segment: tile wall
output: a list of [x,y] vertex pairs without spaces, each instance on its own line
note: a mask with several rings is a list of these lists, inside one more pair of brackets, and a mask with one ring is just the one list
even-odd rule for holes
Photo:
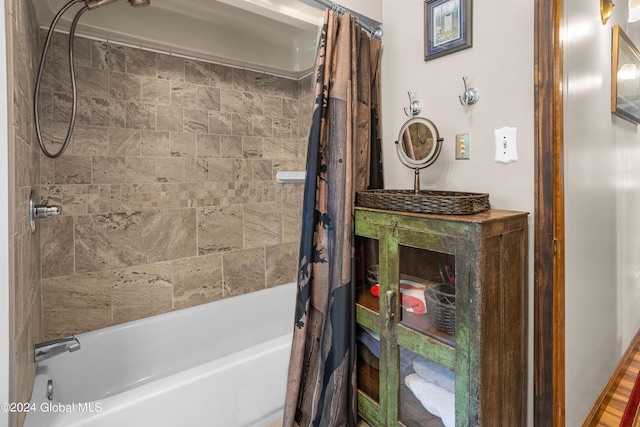
[[[302,184],[276,184],[275,175],[278,170],[304,170],[312,102],[311,77],[296,80],[77,37],[75,52],[78,95],[78,110],[73,138],[67,152],[57,160],[41,159],[42,201],[62,206],[63,215],[41,221],[42,295],[44,334],[46,339],[78,333],[294,281],[296,274],[302,193]],[[61,141],[66,133],[71,105],[66,58],[66,36],[55,36],[42,86],[41,111],[43,131],[48,141]],[[49,142],[50,152],[58,149],[58,142]]]
[[[10,215],[9,234],[10,296],[11,300],[10,315],[13,333],[9,344],[11,349],[10,402],[24,402],[30,400],[36,366],[33,360],[33,347],[36,342],[41,342],[43,337],[42,323],[40,255],[39,250],[40,245],[39,232],[31,233],[28,223],[28,203],[31,190],[37,191],[40,183],[40,156],[34,132],[33,103],[34,81],[39,59],[38,29],[31,1],[11,0],[6,2],[7,26],[7,70],[8,92],[10,103],[7,110],[9,127],[9,133],[6,146],[9,163],[10,200],[7,207]],[[24,413],[11,413],[9,423],[11,427],[23,425]]]

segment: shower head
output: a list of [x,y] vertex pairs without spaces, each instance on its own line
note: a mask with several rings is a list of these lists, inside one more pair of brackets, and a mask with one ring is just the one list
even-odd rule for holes
[[[88,9],[93,9],[113,3],[118,0],[86,0],[85,3]],[[144,7],[150,5],[150,0],[128,0],[132,7]]]

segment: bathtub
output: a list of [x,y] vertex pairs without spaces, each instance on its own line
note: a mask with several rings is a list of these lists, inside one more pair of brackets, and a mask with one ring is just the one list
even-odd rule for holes
[[[194,307],[77,335],[81,348],[77,351],[56,356],[39,363],[24,427],[128,427],[150,426],[165,427],[189,426],[225,427],[246,426],[263,427],[281,418],[284,403],[294,315],[295,287],[292,283]],[[47,382],[53,379],[53,400],[46,399]]]

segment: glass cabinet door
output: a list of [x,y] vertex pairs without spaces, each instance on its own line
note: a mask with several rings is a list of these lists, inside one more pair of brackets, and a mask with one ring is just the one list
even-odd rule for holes
[[[396,417],[406,427],[438,427],[455,425],[455,376],[454,371],[455,355],[455,283],[456,261],[454,255],[400,244],[392,248],[392,257],[387,256],[381,265],[380,243],[377,239],[358,237],[356,248],[356,296],[357,304],[376,315],[376,324],[358,325],[358,389],[373,401],[380,405],[387,421]],[[380,269],[397,272],[397,277],[386,284]],[[380,333],[392,343],[380,343]],[[388,322],[387,310],[392,312],[392,322]],[[389,411],[396,414],[389,417]]]

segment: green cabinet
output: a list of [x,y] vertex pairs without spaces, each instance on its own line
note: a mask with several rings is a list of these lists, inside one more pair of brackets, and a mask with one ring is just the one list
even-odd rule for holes
[[360,417],[373,426],[405,426],[409,427],[464,426],[510,427],[526,425],[527,375],[527,213],[496,210],[470,215],[436,215],[377,210],[357,207],[355,212],[356,246],[356,312],[358,328],[358,409]]

